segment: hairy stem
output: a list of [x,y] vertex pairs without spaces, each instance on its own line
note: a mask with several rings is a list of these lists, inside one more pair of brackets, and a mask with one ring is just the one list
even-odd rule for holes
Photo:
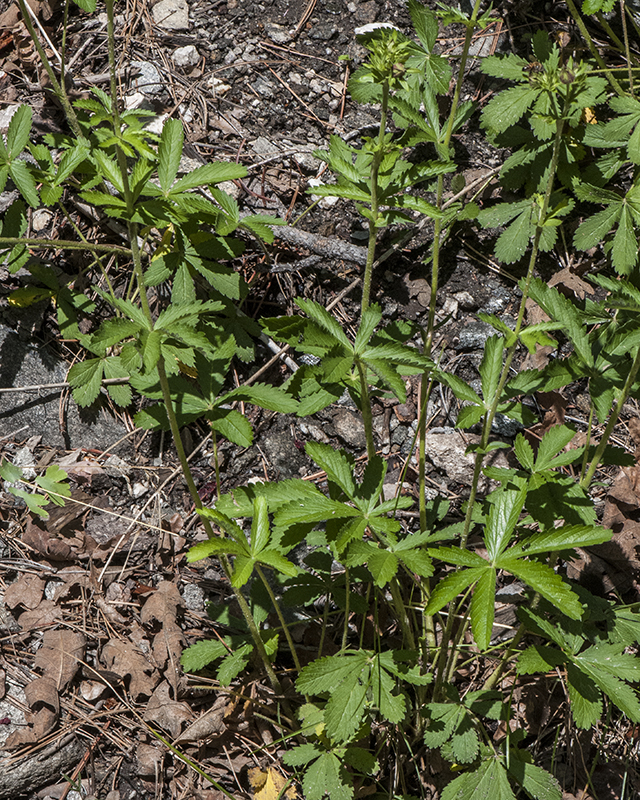
[[379,170],[384,154],[384,145],[387,119],[389,92],[389,84],[386,80],[382,85],[381,116],[377,143],[371,164],[370,179],[371,201],[371,218],[369,222],[369,232],[367,256],[363,278],[363,285],[361,307],[361,317],[369,306],[373,267],[375,259],[375,251],[377,240],[377,224],[379,211],[378,186],[378,178]]

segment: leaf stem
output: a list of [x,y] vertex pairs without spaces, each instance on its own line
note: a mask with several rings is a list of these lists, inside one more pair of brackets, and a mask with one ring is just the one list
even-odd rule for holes
[[290,633],[289,628],[285,620],[279,603],[272,588],[267,579],[260,565],[256,562],[255,568],[269,596],[279,620],[284,634],[290,649],[297,672],[300,673],[302,668],[298,656],[296,648]]

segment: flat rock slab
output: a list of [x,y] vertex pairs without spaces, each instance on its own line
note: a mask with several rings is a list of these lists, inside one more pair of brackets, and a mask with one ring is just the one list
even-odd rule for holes
[[[42,389],[24,392],[0,392],[0,437],[10,440],[16,438],[23,440],[39,434],[44,445],[69,449],[82,447],[106,450],[126,434],[125,428],[106,414],[104,410],[79,409],[71,397],[64,403],[62,414],[60,408],[61,388]],[[45,347],[38,347],[22,338],[10,328],[0,325],[0,389],[61,383],[66,380],[68,365]]]

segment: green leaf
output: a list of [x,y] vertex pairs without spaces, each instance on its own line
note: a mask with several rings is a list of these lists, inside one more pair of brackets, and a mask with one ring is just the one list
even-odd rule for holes
[[482,122],[483,126],[497,133],[502,132],[516,123],[527,111],[537,98],[538,91],[524,85],[510,88],[495,96],[485,107],[482,113]]
[[305,800],[322,800],[326,793],[331,800],[353,800],[353,790],[351,786],[351,778],[342,764],[340,759],[332,752],[324,752],[305,772],[302,784]]
[[206,416],[212,428],[230,441],[241,447],[250,447],[253,441],[253,432],[250,422],[239,412],[233,409],[225,409],[217,408],[206,411]]
[[245,668],[253,651],[253,644],[247,643],[225,657],[218,668],[217,673],[217,677],[220,683],[224,686],[228,686]]
[[614,236],[613,245],[611,252],[612,262],[617,271],[622,274],[630,274],[638,259],[638,243],[631,215],[628,208],[624,206],[621,213],[617,231]]
[[577,726],[583,729],[588,729],[599,723],[602,716],[602,699],[600,691],[592,679],[569,661],[566,665],[567,686],[571,705],[571,712]]
[[168,192],[175,182],[180,164],[182,154],[184,135],[182,123],[176,119],[167,119],[164,124],[158,148],[158,177],[161,188],[164,192]]
[[339,687],[334,688],[325,708],[325,722],[328,735],[334,740],[345,742],[351,740],[356,732],[361,727],[365,711],[365,701],[369,686],[369,680],[360,680],[360,672],[353,671],[344,678]]
[[23,475],[22,470],[3,457],[0,467],[0,477],[9,483],[17,483],[22,481]]
[[577,666],[589,675],[596,684],[629,719],[634,722],[640,722],[640,704],[636,691],[617,677],[616,673],[627,679],[633,679],[637,681],[640,676],[640,660],[633,656],[616,653],[613,645],[601,645],[592,647],[571,659]]
[[96,0],[73,0],[74,3],[84,11],[88,13],[93,13],[96,9]]
[[7,152],[10,159],[14,159],[21,154],[28,142],[31,129],[32,119],[32,112],[30,107],[26,105],[21,105],[12,116],[9,123],[6,138],[6,142]]
[[485,568],[478,567],[452,573],[443,579],[439,581],[429,600],[424,612],[428,616],[434,614],[459,595],[469,586],[481,578],[492,567],[488,564]]
[[9,166],[9,173],[19,191],[30,206],[35,207],[39,206],[39,199],[35,181],[26,163],[21,160],[14,160]]
[[48,467],[44,476],[36,477],[35,482],[41,489],[49,494],[51,502],[60,505],[64,505],[64,500],[54,495],[61,495],[64,497],[71,497],[71,491],[66,481],[68,476],[66,472],[57,465],[52,465]]
[[525,754],[520,755],[519,750],[511,749],[507,768],[511,776],[525,791],[528,795],[536,800],[562,800],[563,792],[557,780],[545,769],[529,763],[525,758]]
[[296,683],[296,688],[303,694],[315,694],[332,691],[351,675],[359,676],[367,663],[368,655],[366,651],[350,651],[341,655],[324,657],[316,660],[302,669]]
[[384,549],[380,549],[374,544],[370,542],[359,541],[352,544],[349,549],[348,560],[348,566],[366,563],[376,585],[381,588],[387,584],[397,573],[398,565],[398,559],[396,555],[388,550]]
[[195,643],[183,651],[180,661],[183,668],[188,672],[196,672],[204,668],[214,661],[228,654],[229,649],[222,640],[209,640]]
[[438,22],[434,13],[426,8],[417,0],[409,0],[408,7],[409,12],[414,29],[418,37],[425,48],[429,53],[433,50],[438,34]]
[[502,336],[490,336],[485,343],[484,354],[479,369],[482,381],[482,392],[485,403],[489,404],[492,402],[496,392],[502,368],[504,348],[504,340]]
[[529,443],[520,432],[515,439],[514,448],[516,456],[521,465],[526,469],[530,471],[533,471],[535,457],[532,446]]
[[550,287],[539,278],[535,278],[531,281],[530,290],[530,295],[552,319],[561,322],[574,347],[577,354],[587,366],[592,367],[595,362],[583,321],[574,305],[554,287]]
[[582,617],[582,607],[577,596],[562,579],[560,575],[556,574],[551,568],[544,564],[532,561],[528,562],[520,559],[510,557],[509,551],[496,560],[496,567],[503,569],[519,577],[562,612],[573,619],[578,620]]
[[507,546],[520,516],[526,498],[527,490],[525,486],[518,490],[513,488],[503,488],[491,494],[492,501],[487,521],[484,537],[488,556],[494,563]]
[[92,404],[97,398],[100,392],[103,373],[103,364],[102,359],[89,359],[83,362],[73,365],[69,371],[67,378],[71,386],[74,399],[79,406],[84,407]]
[[515,800],[515,796],[510,786],[505,768],[497,758],[490,758],[483,761],[477,769],[463,774],[456,778],[445,787],[440,796],[441,800]]
[[343,450],[336,450],[329,445],[308,441],[305,446],[305,450],[318,466],[327,473],[328,479],[338,485],[351,500],[356,496],[356,488],[353,476],[353,461]]
[[246,169],[243,165],[228,163],[214,163],[204,165],[195,169],[187,175],[177,181],[173,186],[171,192],[173,194],[206,185],[220,183],[225,181],[239,179],[245,177],[247,173]]
[[486,570],[475,587],[470,607],[470,615],[472,630],[476,644],[484,652],[489,646],[491,638],[494,620],[495,610],[496,570]]
[[334,337],[335,341],[343,345],[348,351],[352,351],[352,346],[346,336],[341,325],[335,319],[323,306],[313,301],[305,300],[298,298],[295,302],[305,314],[329,334]]
[[294,413],[298,411],[299,405],[298,401],[281,388],[272,386],[267,384],[256,383],[250,386],[242,386],[230,391],[225,397],[225,401],[233,398],[243,400],[266,409],[277,411],[284,414]]
[[597,526],[573,525],[566,525],[555,529],[541,533],[533,534],[520,544],[509,549],[509,556],[524,555],[531,555],[541,553],[550,553],[578,547],[588,547],[611,540],[613,534],[610,530]]

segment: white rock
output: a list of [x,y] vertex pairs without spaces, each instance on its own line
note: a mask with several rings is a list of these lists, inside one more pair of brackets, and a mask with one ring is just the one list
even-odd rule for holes
[[186,0],[162,0],[152,8],[152,14],[154,21],[158,26],[167,30],[186,30],[189,28],[188,7]]
[[199,62],[200,58],[199,54],[195,46],[191,45],[187,45],[176,49],[172,54],[172,58],[175,64],[182,67],[194,66]]
[[[333,207],[338,202],[339,198],[337,197],[313,195],[312,193],[311,198],[313,202],[318,201],[319,207],[327,209]],[[324,185],[324,183],[321,179],[311,178],[308,182],[309,187]]]
[[47,228],[53,215],[51,211],[45,208],[34,211],[32,218],[32,227],[37,233]]
[[207,86],[211,89],[214,95],[223,95],[231,89],[231,85],[227,84],[222,80],[214,76],[210,78],[207,82]]

